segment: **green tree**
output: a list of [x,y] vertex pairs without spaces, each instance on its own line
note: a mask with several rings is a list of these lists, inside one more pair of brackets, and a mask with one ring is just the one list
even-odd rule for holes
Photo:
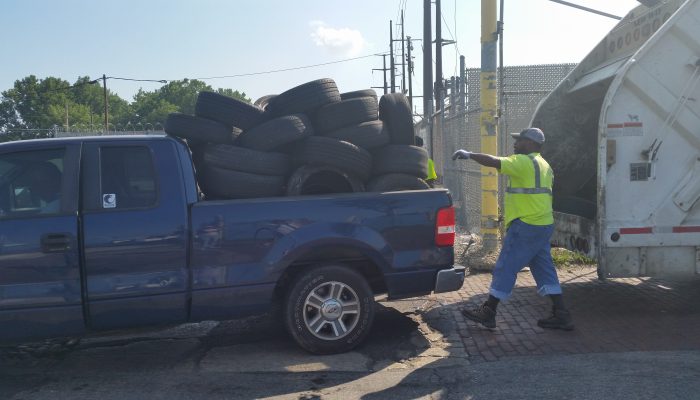
[[179,112],[192,115],[193,114],[198,93],[202,91],[213,91],[213,89],[203,81],[184,79],[170,82],[164,86],[156,90],[155,92],[159,98],[177,106]]
[[132,105],[134,121],[135,123],[148,124],[163,124],[169,113],[178,112],[181,110],[177,106],[160,97],[157,92],[146,92],[140,89],[134,98],[134,101]]
[[247,97],[245,93],[246,92],[240,92],[237,90],[233,91],[235,90],[229,88],[223,89],[225,88],[219,88],[216,92],[223,95],[238,99],[239,100],[244,101],[250,103],[252,102],[252,99]]
[[[15,82],[12,88],[3,92],[0,101],[0,135],[0,140],[16,139],[22,136],[7,134],[11,131],[40,129],[47,131],[55,127],[92,127],[96,132],[102,129],[104,118],[104,93],[101,79],[92,79],[86,76],[80,77],[71,85],[68,81],[53,77],[39,79],[33,74]],[[226,88],[214,89],[203,81],[184,79],[170,82],[160,88],[150,92],[139,90],[131,104],[108,90],[108,115],[111,129],[123,129],[128,126],[139,129],[148,125],[162,126],[168,114],[175,112],[193,114],[197,97],[200,91],[212,91],[244,101],[251,102],[244,92]]]
[[39,81],[33,74],[21,80],[15,81],[13,88],[2,93],[5,112],[3,116],[2,127],[6,129],[36,129],[53,126],[60,123],[55,114],[48,111],[50,106],[61,104],[65,106],[68,100],[65,91],[70,85],[67,81],[51,77]]
[[[87,77],[79,77],[72,86],[68,81],[53,77],[48,77],[42,80],[37,79],[33,74],[15,82],[13,88],[2,92],[2,101],[0,101],[0,131],[24,129],[50,129],[56,126],[61,127],[81,125],[86,126],[94,125],[96,130],[102,127],[104,116],[104,99],[103,90],[98,81],[94,81]],[[108,91],[110,122],[119,123],[129,120],[132,113],[129,103],[125,101],[115,94]]]
[[[164,123],[165,119],[170,112],[178,112],[193,115],[198,94],[202,91],[216,91],[203,81],[185,79],[181,80],[172,81],[160,88],[151,92],[140,90],[135,96],[132,106],[136,121],[144,124],[148,123],[153,124]],[[246,94],[236,90],[219,88],[216,92],[220,94],[232,97],[250,103],[251,100],[244,95]]]

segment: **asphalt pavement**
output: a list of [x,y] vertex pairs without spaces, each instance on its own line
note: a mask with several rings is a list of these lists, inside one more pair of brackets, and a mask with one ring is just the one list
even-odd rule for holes
[[369,340],[355,351],[335,356],[315,356],[302,351],[290,340],[279,322],[266,315],[233,321],[190,324],[164,329],[112,333],[86,337],[78,343],[43,342],[0,348],[0,399],[306,399],[521,399],[538,398],[561,399],[697,399],[700,391],[700,281],[671,282],[652,279],[626,279],[598,281],[590,268],[561,272],[560,277],[578,328],[573,332],[544,331],[536,327],[534,321],[549,309],[546,300],[537,296],[528,273],[522,273],[512,299],[500,307],[496,330],[487,330],[463,319],[460,308],[481,302],[489,282],[488,274],[470,275],[459,292],[381,303],[377,307],[377,318]]

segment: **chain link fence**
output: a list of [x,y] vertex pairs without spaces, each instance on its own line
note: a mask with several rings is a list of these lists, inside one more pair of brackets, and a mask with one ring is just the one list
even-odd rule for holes
[[[427,121],[421,121],[416,128],[417,134],[424,138],[427,149],[434,159],[438,175],[442,177],[443,186],[449,189],[452,195],[456,210],[457,223],[460,230],[475,233],[480,233],[481,207],[481,167],[476,162],[451,162],[450,155],[456,150],[461,148],[479,152],[481,147],[480,130],[480,68],[466,69],[466,91],[463,95],[466,101],[454,101],[455,96],[448,96],[455,104],[446,104],[444,112],[437,112],[433,117],[433,137],[431,142]],[[504,68],[503,78],[504,85],[502,115],[499,121],[499,155],[508,155],[512,153],[512,140],[508,132],[517,132],[527,127],[540,101],[566,77],[577,64],[548,64],[544,65],[514,66]]]

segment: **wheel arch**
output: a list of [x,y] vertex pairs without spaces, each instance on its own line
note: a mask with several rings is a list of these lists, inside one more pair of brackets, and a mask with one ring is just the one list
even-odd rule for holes
[[283,299],[288,289],[299,275],[311,269],[331,265],[338,265],[352,269],[364,277],[375,295],[387,292],[387,285],[385,280],[382,266],[385,262],[377,260],[378,255],[373,256],[367,253],[366,249],[348,244],[338,244],[311,248],[295,257],[284,270],[277,281],[273,294],[273,298],[277,302]]

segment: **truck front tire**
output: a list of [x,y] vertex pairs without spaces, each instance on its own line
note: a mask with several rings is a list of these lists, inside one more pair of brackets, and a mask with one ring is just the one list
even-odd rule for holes
[[336,265],[329,265],[308,270],[297,277],[287,293],[284,316],[285,325],[296,342],[307,351],[317,354],[333,354],[349,351],[361,343],[370,331],[374,316],[374,297],[371,289],[363,276],[350,268]]

